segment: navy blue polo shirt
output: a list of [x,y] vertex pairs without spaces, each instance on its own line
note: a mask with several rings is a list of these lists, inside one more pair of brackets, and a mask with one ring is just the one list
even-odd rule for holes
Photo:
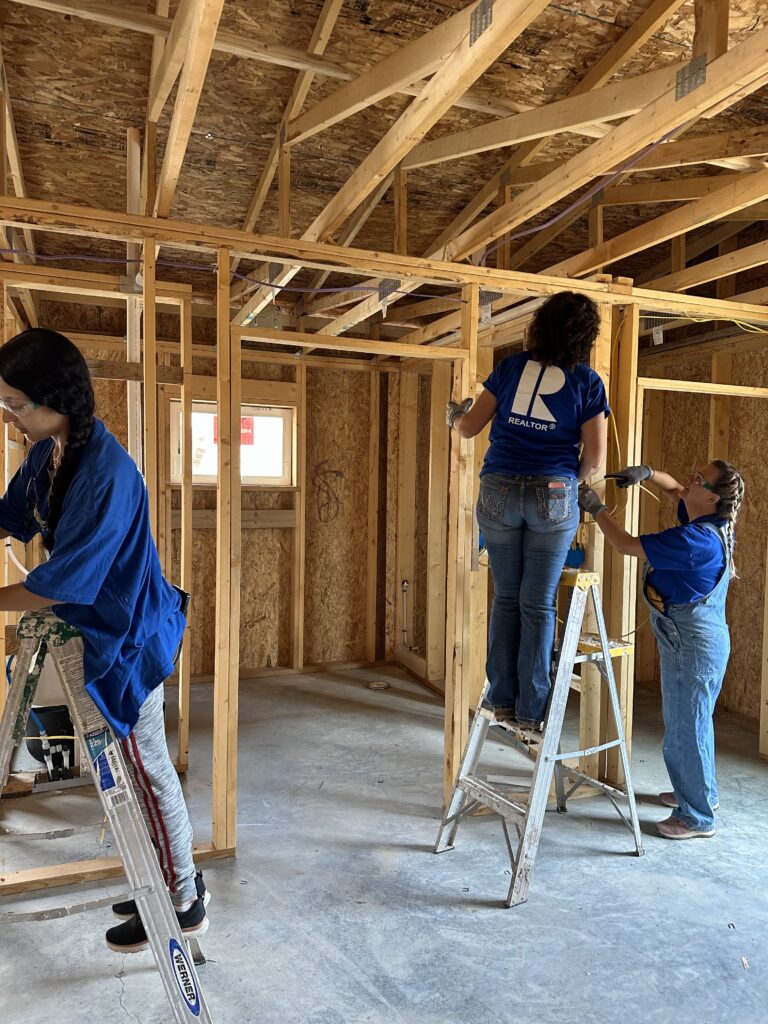
[[643,535],[639,538],[650,567],[648,582],[664,601],[665,608],[672,604],[689,604],[699,600],[712,592],[726,568],[726,556],[721,538],[704,524],[708,523],[718,529],[723,528],[728,521],[715,515],[702,516],[689,523],[686,507],[681,500],[678,507],[680,525],[654,534]]
[[[143,700],[173,671],[173,659],[185,627],[178,593],[163,577],[157,551],[150,529],[146,485],[131,457],[100,420],[96,421],[64,500],[51,557],[29,573],[24,585],[32,594],[53,599],[53,613],[83,633],[85,685],[89,693],[119,738],[125,737],[136,724]],[[35,443],[0,501],[0,528],[26,543],[45,526],[48,508],[49,466],[54,440]]]
[[496,397],[497,407],[490,433],[490,443],[481,474],[492,473],[576,477],[579,464],[582,425],[599,414],[609,415],[609,408],[602,380],[596,372],[584,363],[570,369],[553,366],[544,367],[524,352],[506,358],[497,365],[484,383],[485,388]]

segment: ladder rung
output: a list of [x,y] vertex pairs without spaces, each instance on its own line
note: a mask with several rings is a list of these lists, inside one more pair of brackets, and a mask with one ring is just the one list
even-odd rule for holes
[[527,813],[527,807],[524,803],[512,800],[483,780],[473,776],[466,776],[459,779],[458,784],[462,790],[479,802],[506,817],[510,816],[510,812],[523,815]]
[[[582,633],[578,643],[578,650],[582,653],[591,653],[602,654],[602,646],[599,635],[594,633]],[[634,644],[628,641],[609,639],[608,642],[610,657],[616,657],[628,654],[632,652],[634,648]]]
[[609,784],[596,779],[577,769],[570,766],[565,766],[565,774],[572,778],[576,778],[606,793],[620,798],[627,799],[627,793],[623,790]]
[[573,751],[559,754],[549,755],[545,759],[549,761],[562,761],[569,758],[577,758],[589,756],[595,753],[609,749],[621,745],[622,741],[617,739],[606,743],[581,750]]

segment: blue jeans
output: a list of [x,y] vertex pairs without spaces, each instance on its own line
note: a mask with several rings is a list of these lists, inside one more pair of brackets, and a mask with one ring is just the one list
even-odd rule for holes
[[551,683],[551,669],[556,619],[555,598],[562,569],[579,522],[576,480],[563,477],[506,476],[499,474],[487,474],[481,478],[477,510],[478,522],[486,543],[494,584],[494,597],[491,615],[488,658],[486,669],[489,682],[488,700],[495,709],[513,709],[519,721],[525,724],[539,723],[544,719]]
[[725,616],[725,602],[730,574],[726,560],[726,568],[714,590],[704,599],[689,605],[670,605],[666,616],[650,605],[651,622],[659,653],[664,724],[663,755],[678,805],[673,816],[690,828],[708,831],[715,827],[714,808],[718,803],[715,768],[714,730],[712,717],[721,688],[730,652],[730,638]]

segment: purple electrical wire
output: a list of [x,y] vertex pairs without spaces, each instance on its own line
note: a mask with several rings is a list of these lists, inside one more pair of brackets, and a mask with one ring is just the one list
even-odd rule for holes
[[637,154],[614,171],[606,175],[588,190],[586,194],[573,201],[570,205],[558,214],[541,224],[515,233],[486,249],[485,257],[494,252],[503,245],[528,235],[536,233],[556,223],[605,188],[658,147],[689,126],[693,121],[689,121],[682,125],[672,129],[656,141],[648,145]]

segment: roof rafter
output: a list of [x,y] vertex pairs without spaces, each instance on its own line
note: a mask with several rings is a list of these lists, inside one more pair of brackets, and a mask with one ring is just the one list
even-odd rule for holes
[[293,145],[305,140],[362,110],[398,92],[426,76],[432,75],[447,60],[466,33],[467,18],[481,1],[477,1],[440,23],[428,32],[400,48],[319,102],[304,114],[289,121],[287,126],[286,143]]
[[590,124],[614,121],[637,113],[653,98],[673,87],[678,73],[687,64],[678,64],[668,67],[660,68],[639,76],[610,83],[586,94],[572,95],[516,115],[439,138],[416,147],[403,163],[406,168],[423,167],[565,132],[570,132]]
[[649,282],[648,287],[656,290],[681,291],[757,267],[768,263],[768,241],[763,240],[752,245],[731,251],[714,258]]
[[[315,73],[309,70],[299,72],[293,87],[269,154],[243,223],[243,229],[247,231],[253,230],[263,207],[277,171],[285,127],[290,119],[298,115],[303,106],[310,89]],[[326,0],[315,26],[309,46],[309,53],[320,56],[327,46],[344,0]],[[233,272],[237,269],[238,261],[233,261],[231,268]]]
[[545,272],[575,276],[591,273],[596,267],[609,264],[665,241],[675,236],[693,229],[724,218],[729,214],[752,206],[768,198],[768,169],[748,175],[740,175],[716,191],[677,208],[651,221],[644,223],[593,248],[561,261],[549,268]]
[[[463,94],[547,5],[547,0],[506,0],[505,4],[488,27],[474,39],[471,30],[471,8],[462,11],[463,35],[451,56],[434,75],[420,95],[402,114],[301,237],[310,240],[326,239],[396,166],[450,107],[454,99]],[[256,315],[271,299],[274,290],[261,287],[243,309],[237,320],[244,322]],[[276,286],[283,285],[298,273],[296,269],[282,270],[274,280]]]
[[[213,46],[214,50],[242,58],[313,73],[341,81],[350,81],[357,77],[357,73],[330,59],[278,43],[254,40],[226,30],[218,30]],[[171,18],[143,13],[103,0],[10,0],[19,5],[79,18],[108,26],[150,35],[164,39],[169,35],[173,24]],[[453,105],[495,116],[504,116],[519,110],[519,105],[507,103],[498,99],[494,102],[468,92]],[[406,95],[418,96],[423,88],[421,83],[402,89]]]
[[[668,18],[681,6],[684,0],[653,0],[648,8],[610,48],[569,94],[570,96],[585,94],[605,84],[633,53],[637,52]],[[427,250],[426,256],[441,254],[445,245],[457,234],[473,223],[492,200],[496,199],[502,183],[506,184],[506,176],[535,157],[546,144],[538,139],[520,146],[496,173],[443,231]],[[382,306],[373,296],[362,302],[329,325],[329,333],[341,332],[375,314]]]
[[225,0],[197,0],[175,103],[161,171],[158,180],[154,211],[156,216],[165,217],[169,215],[198,106],[202,88],[211,55],[213,42],[223,6]]
[[199,0],[180,0],[170,32],[165,43],[162,58],[153,72],[150,85],[147,116],[148,121],[158,122],[166,101],[180,73],[195,25]]

